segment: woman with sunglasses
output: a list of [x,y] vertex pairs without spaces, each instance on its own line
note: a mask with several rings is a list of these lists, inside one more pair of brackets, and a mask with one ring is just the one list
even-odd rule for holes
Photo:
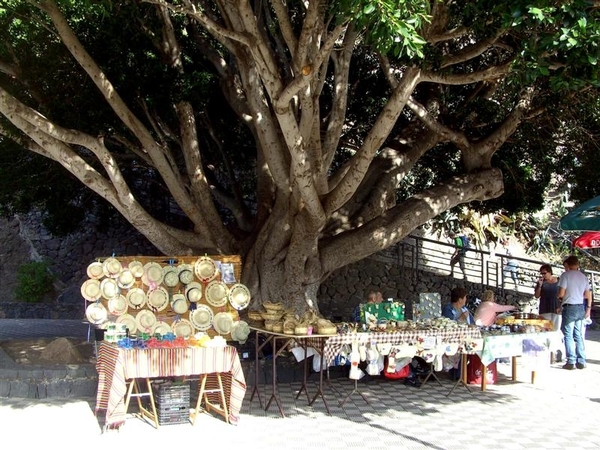
[[539,315],[552,322],[554,330],[560,330],[562,318],[561,314],[557,312],[560,306],[558,300],[558,284],[559,278],[552,274],[552,267],[548,264],[543,264],[540,268],[540,277],[534,288],[534,296],[540,299],[539,304]]

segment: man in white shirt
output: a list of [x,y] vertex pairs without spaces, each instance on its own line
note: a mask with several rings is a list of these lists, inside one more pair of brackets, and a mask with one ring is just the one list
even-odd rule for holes
[[558,299],[560,304],[559,309],[562,314],[562,324],[561,329],[564,335],[566,355],[566,363],[562,368],[567,370],[586,369],[585,345],[582,331],[584,319],[590,317],[592,304],[591,291],[588,279],[579,269],[579,263],[578,258],[572,255],[567,258],[563,263],[566,270],[559,279]]

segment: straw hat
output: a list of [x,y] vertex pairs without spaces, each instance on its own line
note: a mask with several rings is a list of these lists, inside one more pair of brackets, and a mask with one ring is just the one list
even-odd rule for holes
[[89,279],[83,283],[81,289],[81,293],[84,298],[89,301],[95,301],[99,299],[102,294],[100,288],[100,284],[99,280],[95,279]]
[[159,285],[163,282],[164,273],[162,268],[157,262],[151,262],[144,265],[144,273],[142,276],[142,281],[145,285],[149,286],[151,284]]
[[104,260],[102,267],[103,267],[103,272],[106,277],[116,278],[120,273],[123,268],[119,260],[113,257],[111,257]]
[[102,296],[107,299],[111,299],[116,296],[120,294],[120,290],[116,280],[112,278],[106,278],[101,281],[100,285],[100,289]]
[[238,341],[240,343],[245,343],[250,333],[250,329],[248,323],[244,321],[239,321],[233,324],[231,331],[231,336],[232,340]]
[[191,302],[198,302],[202,297],[202,285],[197,282],[193,282],[188,284],[185,290],[185,295],[187,299]]
[[148,294],[148,300],[147,302],[150,308],[158,312],[163,311],[168,306],[169,302],[169,295],[165,288],[159,287],[154,290]]
[[228,295],[229,291],[226,284],[220,281],[215,281],[210,282],[207,286],[205,292],[206,301],[211,305],[216,307],[220,307],[226,305],[228,301]]
[[193,282],[194,278],[193,266],[189,264],[182,264],[178,266],[178,274],[179,280],[182,284],[186,285],[192,282]]
[[188,338],[193,335],[195,331],[193,326],[191,322],[185,319],[181,319],[174,323],[173,322],[172,328],[174,333],[178,337]]
[[108,309],[110,313],[114,315],[119,316],[127,312],[128,308],[128,304],[126,298],[122,295],[117,295],[109,300],[108,305]]
[[87,268],[87,274],[89,278],[94,279],[99,279],[103,277],[104,275],[103,267],[102,263],[101,263],[97,261],[96,262],[92,262]]
[[163,321],[159,321],[153,326],[152,330],[152,334],[159,334],[162,336],[172,332],[171,326],[167,323]]
[[128,267],[131,272],[136,278],[140,278],[143,276],[144,272],[144,267],[142,263],[140,261],[134,260],[129,263]]
[[211,308],[205,305],[197,305],[197,308],[190,313],[190,320],[194,327],[200,331],[204,331],[208,330],[211,326],[213,321],[213,312]]
[[209,282],[216,278],[219,272],[216,262],[209,257],[205,256],[199,258],[196,262],[194,266],[194,270],[197,277],[201,281],[205,283]]
[[117,323],[120,323],[125,325],[125,326],[129,331],[130,335],[135,334],[137,327],[136,321],[134,317],[131,315],[127,313],[120,315],[116,320]]
[[117,283],[119,287],[123,289],[127,289],[131,288],[134,284],[136,280],[135,281],[135,277],[129,268],[126,268],[121,271],[117,278]]
[[237,310],[241,310],[247,308],[250,302],[251,298],[250,292],[248,288],[244,285],[240,283],[232,285],[229,291],[229,301],[232,307]]
[[163,269],[163,284],[164,284],[169,287],[175,287],[178,283],[179,285],[179,278],[177,270],[174,266],[165,266]]
[[96,302],[88,305],[86,309],[86,317],[89,322],[93,324],[101,324],[107,320],[108,312],[104,306],[100,302]]
[[183,294],[177,293],[172,296],[171,304],[171,308],[175,313],[180,315],[183,314],[188,311],[188,305],[186,299],[186,298]]
[[129,290],[126,297],[129,306],[135,309],[139,309],[143,307],[146,303],[147,299],[145,292],[140,288],[134,288]]
[[228,313],[224,312],[220,312],[215,315],[213,321],[213,326],[217,333],[221,334],[229,334],[233,327],[233,320],[232,316]]
[[147,333],[151,332],[154,326],[157,322],[156,317],[152,311],[146,310],[141,310],[136,316],[136,321],[137,329],[141,332],[147,332]]

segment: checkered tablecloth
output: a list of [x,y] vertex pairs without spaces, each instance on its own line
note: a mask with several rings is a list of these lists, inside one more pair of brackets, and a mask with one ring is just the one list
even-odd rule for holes
[[221,373],[223,376],[231,423],[237,423],[246,388],[245,378],[236,349],[230,346],[214,348],[191,347],[181,348],[124,349],[104,341],[100,346],[97,359],[98,385],[96,404],[96,411],[106,410],[106,426],[118,425],[124,422],[126,414],[124,402],[127,389],[126,381],[138,378],[154,378],[197,375],[209,373]]
[[440,329],[406,330],[391,332],[376,332],[352,333],[337,335],[328,338],[325,344],[324,351],[325,359],[330,366],[343,346],[354,342],[363,343],[388,344],[396,345],[407,344],[425,344],[426,346],[456,343],[462,345],[468,342],[482,340],[482,336],[479,328],[471,327],[454,327],[456,328]]

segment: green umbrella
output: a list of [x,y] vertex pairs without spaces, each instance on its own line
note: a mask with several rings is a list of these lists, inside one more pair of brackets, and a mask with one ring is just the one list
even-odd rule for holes
[[560,226],[562,230],[581,231],[600,231],[600,196],[584,202],[560,219]]

